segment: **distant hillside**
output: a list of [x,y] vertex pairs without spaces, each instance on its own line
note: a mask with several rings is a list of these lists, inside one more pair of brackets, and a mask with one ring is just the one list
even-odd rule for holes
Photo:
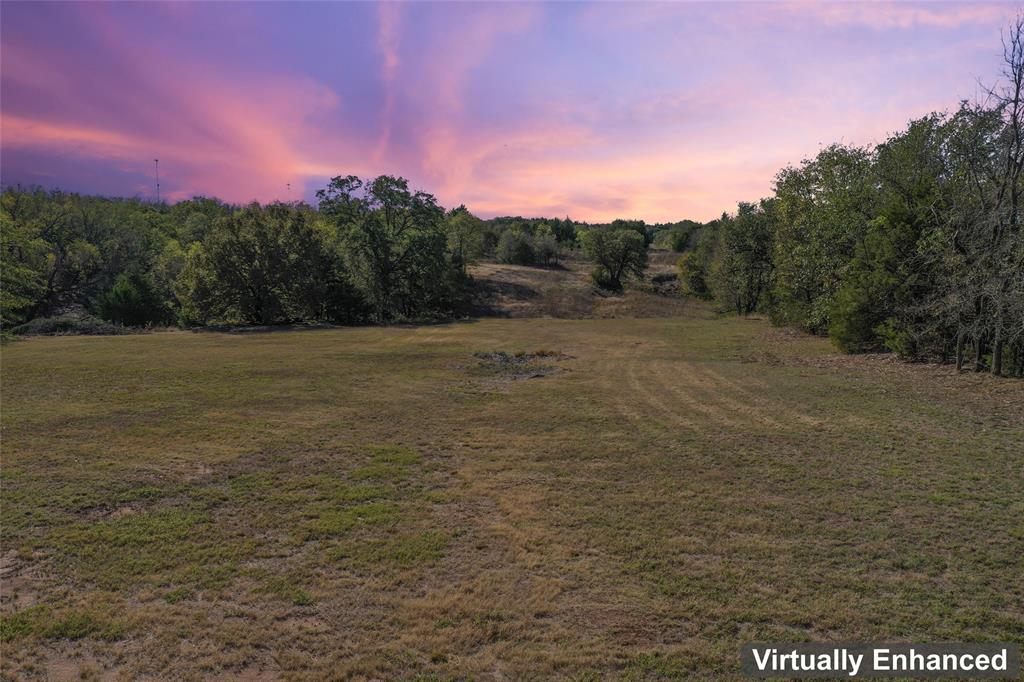
[[512,265],[487,261],[470,266],[469,271],[476,283],[473,310],[473,315],[524,318],[548,317],[557,318],[708,317],[712,314],[708,304],[678,295],[674,265],[680,254],[654,248],[650,252],[650,264],[645,281],[630,283],[623,294],[610,294],[596,287],[589,276],[594,264],[578,258],[569,258],[556,267],[536,267]]

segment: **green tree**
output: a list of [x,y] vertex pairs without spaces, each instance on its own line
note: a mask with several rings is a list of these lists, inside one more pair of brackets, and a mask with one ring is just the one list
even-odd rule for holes
[[822,150],[814,159],[804,161],[800,167],[783,169],[776,178],[777,220],[773,258],[776,273],[771,315],[775,322],[799,327],[814,333],[824,333],[828,330],[829,313],[845,267],[853,256],[856,245],[862,241],[875,209],[875,189],[871,150],[834,144]]
[[[316,227],[313,213],[305,207],[278,203],[263,207],[254,203],[228,217],[219,220],[204,245],[193,245],[176,284],[176,290],[182,300],[183,319],[203,323],[212,319],[235,320],[262,324],[301,319],[324,319],[332,306],[327,303],[329,286],[346,287],[337,270],[339,260],[327,244],[326,235]],[[334,311],[331,316],[346,318],[348,313]]]
[[173,283],[173,289],[180,306],[179,313],[179,321],[186,326],[201,325],[207,324],[219,314],[225,313],[228,309],[219,298],[219,288],[216,279],[216,272],[201,242],[195,242],[190,245],[181,270]]
[[476,261],[484,255],[484,235],[486,228],[485,223],[471,213],[463,204],[448,213],[445,218],[444,227],[448,240],[448,244],[453,264],[464,274],[466,265]]
[[644,220],[630,219],[614,219],[610,225],[611,230],[620,230],[625,229],[634,230],[643,237],[645,246],[649,246],[653,240],[653,230],[649,229]]
[[773,269],[772,253],[775,224],[773,212],[774,200],[763,200],[760,204],[740,203],[736,217],[722,220],[717,231],[718,242],[709,278],[711,289],[716,300],[738,314],[747,315],[761,308],[770,289]]
[[647,247],[643,236],[634,229],[615,229],[593,228],[581,232],[578,236],[584,252],[597,266],[593,274],[593,279],[600,287],[619,292],[623,287],[623,280],[631,277],[642,278],[647,266]]
[[25,225],[16,223],[0,205],[0,290],[0,326],[5,328],[25,321],[44,289],[47,245],[33,235]]
[[567,216],[564,220],[555,219],[552,223],[552,231],[555,237],[560,244],[573,244],[576,240],[576,227],[574,222]]
[[928,309],[927,301],[941,277],[942,258],[935,250],[946,227],[942,218],[948,198],[944,185],[946,167],[943,151],[946,137],[944,116],[931,115],[912,122],[905,131],[895,134],[877,148],[873,172],[877,179],[879,215],[871,221],[862,241],[855,245],[853,257],[845,269],[829,315],[829,335],[840,348],[849,352],[890,349],[907,358],[940,357],[948,355],[953,335],[947,325]]
[[557,239],[550,228],[542,232],[540,230],[532,239],[533,250],[536,262],[540,265],[550,266],[558,263],[559,259],[559,247]]
[[444,212],[432,195],[421,191],[410,191],[406,179],[384,175],[365,182],[354,176],[334,177],[327,188],[317,193],[321,212],[335,222],[344,237],[344,250],[357,284],[372,306],[373,318],[379,322],[425,315],[447,314],[453,309],[459,296],[462,279],[458,267],[452,265],[448,251],[448,238],[444,229]]
[[153,287],[166,313],[167,318],[173,320],[177,318],[180,304],[174,290],[174,284],[185,266],[187,253],[176,239],[168,239],[154,257],[150,275]]
[[718,235],[721,225],[730,219],[727,214],[723,214],[721,218],[710,222],[701,229],[696,238],[694,248],[689,252],[682,255],[677,263],[681,288],[682,293],[706,300],[713,298],[709,281],[712,264],[715,258],[718,241]]
[[495,253],[497,260],[504,263],[523,265],[532,265],[537,261],[530,235],[517,226],[504,231],[499,238]]
[[190,199],[176,203],[170,209],[170,222],[172,226],[173,237],[183,244],[189,244],[196,241],[204,241],[213,229],[217,220],[229,216],[233,211],[232,207],[215,198],[197,196]]
[[147,276],[137,273],[121,273],[110,290],[99,297],[97,303],[97,312],[101,318],[130,326],[143,326],[171,322],[168,311],[150,279]]
[[689,247],[692,236],[692,230],[684,228],[676,228],[671,231],[669,242],[669,248],[678,253],[684,252]]

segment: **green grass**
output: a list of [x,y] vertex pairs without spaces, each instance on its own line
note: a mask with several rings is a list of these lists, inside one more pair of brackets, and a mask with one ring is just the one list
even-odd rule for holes
[[[95,338],[29,338],[3,347],[2,587],[0,619],[4,676],[43,677],[49,660],[78,655],[127,677],[199,678],[217,674],[445,679],[488,678],[644,679],[737,677],[739,644],[757,640],[1024,641],[1024,387],[1020,382],[835,354],[823,340],[771,330],[762,320],[714,319],[696,308],[688,319],[492,320],[445,325],[239,335],[172,333]],[[549,348],[558,371],[534,379],[480,371],[476,353],[532,353]]]
[[112,614],[96,609],[75,609],[55,612],[48,607],[37,605],[0,617],[0,643],[33,638],[48,640],[75,640],[90,637],[100,640],[117,641],[123,634],[123,626]]
[[310,594],[302,587],[293,580],[286,576],[273,576],[268,578],[261,591],[274,596],[279,599],[290,602],[296,606],[308,606],[313,604],[314,600]]

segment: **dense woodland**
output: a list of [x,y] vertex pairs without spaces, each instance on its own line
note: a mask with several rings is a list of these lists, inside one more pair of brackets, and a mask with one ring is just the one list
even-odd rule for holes
[[832,144],[798,166],[783,168],[776,177],[774,195],[754,203],[741,203],[737,211],[705,226],[680,263],[681,286],[686,293],[713,299],[740,314],[766,312],[775,323],[829,336],[847,352],[891,350],[906,359],[950,361],[999,374],[1024,375],[1024,245],[1020,217],[1024,188],[1024,42],[1019,19],[1005,40],[1002,78],[979,101],[965,102],[954,113],[934,113],[915,121],[874,148]]
[[614,291],[645,274],[648,247],[678,250],[680,290],[740,314],[765,313],[775,323],[830,337],[846,352],[891,351],[906,359],[950,361],[999,374],[1024,375],[1024,245],[1019,208],[1024,195],[1024,46],[1020,20],[1005,40],[1004,73],[979,101],[963,102],[956,112],[925,115],[873,148],[834,144],[776,176],[774,194],[704,225],[691,221],[654,225],[626,219],[598,225],[563,219],[508,217],[481,220],[463,206],[446,211],[430,193],[412,190],[402,177],[337,177],[318,193],[316,207],[301,202],[235,206],[204,196],[172,204],[15,187],[2,192],[2,321],[5,331],[59,331],[86,318],[129,327],[292,322],[369,323],[450,318],[464,313],[473,286],[466,265],[481,259],[551,268],[570,253],[593,261],[595,286]]

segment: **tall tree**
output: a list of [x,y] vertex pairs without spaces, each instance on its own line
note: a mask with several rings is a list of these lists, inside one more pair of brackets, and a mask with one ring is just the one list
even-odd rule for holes
[[992,374],[1002,374],[1005,350],[1009,346],[1019,358],[1024,337],[1024,321],[1021,317],[1024,295],[1024,239],[1021,232],[1020,210],[1024,191],[1024,16],[1019,16],[1011,25],[1003,40],[1003,66],[999,82],[988,89],[986,98],[979,102],[963,104],[952,122],[950,152],[957,171],[951,184],[951,193],[956,198],[951,213],[951,276],[947,281],[947,311],[958,327],[958,365],[963,363],[963,347],[969,339],[975,346],[975,369],[982,369],[984,356],[990,351]]
[[715,297],[719,302],[742,315],[747,315],[761,308],[770,289],[773,269],[772,250],[775,224],[773,215],[775,200],[763,200],[758,204],[741,202],[736,216],[722,221],[718,230],[718,242],[715,261],[710,274],[710,284]]
[[444,226],[453,263],[460,272],[465,273],[466,266],[480,258],[484,251],[484,234],[486,227],[485,223],[470,212],[463,204],[456,208],[449,211],[445,218]]
[[830,310],[829,335],[841,349],[854,352],[887,348],[911,359],[948,356],[951,335],[948,326],[929,307],[929,300],[942,273],[942,245],[945,226],[947,164],[943,153],[947,129],[944,115],[933,114],[912,122],[905,131],[893,135],[877,148],[873,170],[878,188],[877,215],[869,223],[863,239],[855,244],[852,260],[844,270],[842,280]]
[[776,178],[776,190],[778,222],[773,256],[776,272],[772,317],[775,321],[800,327],[815,333],[824,333],[828,328],[829,312],[840,283],[843,270],[866,233],[868,223],[874,216],[875,187],[871,170],[872,155],[870,150],[835,144],[824,149],[813,159],[804,161],[802,166],[785,168]]
[[410,191],[407,180],[385,175],[364,182],[355,176],[334,177],[327,188],[317,192],[321,212],[336,222],[344,236],[346,254],[358,284],[371,304],[374,319],[379,322],[445,311],[453,306],[454,274],[448,257],[443,210],[432,195],[421,191]]

